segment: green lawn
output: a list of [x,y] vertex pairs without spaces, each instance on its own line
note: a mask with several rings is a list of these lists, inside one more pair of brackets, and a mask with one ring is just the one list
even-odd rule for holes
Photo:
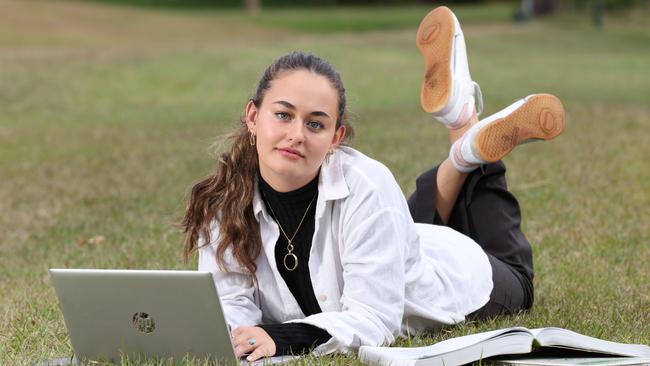
[[[176,224],[183,213],[185,197],[193,182],[212,171],[211,143],[236,125],[244,105],[264,67],[278,56],[293,49],[310,50],[332,61],[344,77],[357,136],[353,145],[388,165],[406,193],[412,191],[417,174],[445,157],[448,150],[447,131],[419,109],[419,91],[423,65],[414,41],[418,21],[429,10],[424,7],[363,9],[275,10],[250,19],[234,11],[178,12],[75,2],[0,0],[0,315],[0,365],[26,364],[72,353],[47,269],[53,267],[87,268],[194,269],[196,263],[182,264],[182,236]],[[536,305],[531,313],[449,328],[443,332],[402,340],[400,344],[424,345],[452,336],[507,326],[559,326],[619,342],[650,343],[650,117],[650,33],[647,9],[607,17],[604,31],[592,30],[588,18],[573,15],[521,25],[509,23],[509,7],[456,8],[465,29],[473,78],[482,84],[488,114],[533,91],[557,94],[567,107],[569,125],[565,134],[553,142],[525,145],[506,158],[510,187],[521,201],[524,229],[532,243],[536,262]],[[307,359],[308,363],[355,364],[355,356]]]

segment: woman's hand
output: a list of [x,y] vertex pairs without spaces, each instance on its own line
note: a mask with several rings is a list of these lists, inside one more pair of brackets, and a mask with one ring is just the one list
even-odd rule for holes
[[235,351],[236,358],[241,358],[244,354],[249,354],[246,358],[247,361],[252,362],[264,357],[274,356],[276,352],[276,347],[275,343],[265,330],[259,327],[237,327],[232,333],[233,344]]

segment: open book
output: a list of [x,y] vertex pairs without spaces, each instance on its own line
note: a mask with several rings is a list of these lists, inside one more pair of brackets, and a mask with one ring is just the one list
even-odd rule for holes
[[288,363],[292,361],[296,360],[300,358],[300,356],[285,355],[283,356],[279,356],[267,357],[259,359],[258,361],[250,362],[244,360],[240,361],[240,365],[245,366],[254,366],[271,365]]
[[650,357],[650,347],[645,345],[625,344],[608,341],[582,335],[566,329],[549,327],[550,328],[529,329],[521,327],[508,328],[480,333],[449,339],[430,346],[409,348],[361,346],[359,350],[359,359],[366,364],[399,366],[414,365],[437,365],[441,366],[460,365],[494,356],[514,354],[524,354],[532,352],[534,348],[545,347],[550,347],[561,350],[571,350],[606,355],[636,357]]

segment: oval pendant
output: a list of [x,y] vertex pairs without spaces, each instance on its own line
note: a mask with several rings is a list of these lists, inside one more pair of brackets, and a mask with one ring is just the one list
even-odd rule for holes
[[[284,256],[283,263],[285,267],[288,271],[292,271],[296,269],[298,265],[298,259],[296,255],[292,253],[288,253]],[[288,266],[287,263],[287,258],[289,258],[293,259],[293,266]]]

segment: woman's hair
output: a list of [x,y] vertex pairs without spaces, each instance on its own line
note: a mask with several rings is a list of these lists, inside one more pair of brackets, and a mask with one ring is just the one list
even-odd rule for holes
[[[255,278],[256,265],[255,261],[262,248],[259,224],[255,218],[252,205],[259,165],[256,147],[250,144],[249,139],[250,135],[244,118],[242,118],[240,127],[228,137],[232,142],[229,151],[222,153],[217,161],[216,173],[200,181],[192,188],[185,215],[181,224],[186,235],[184,243],[184,258],[186,262],[191,253],[197,249],[200,237],[205,245],[211,244],[211,225],[216,216],[219,221],[219,239],[217,245],[216,259],[220,269],[228,271],[224,255],[228,249],[240,265]],[[310,53],[292,52],[277,59],[265,70],[259,82],[254,95],[250,100],[259,108],[267,91],[271,88],[271,83],[283,73],[301,70],[306,70],[326,78],[338,93],[338,104],[336,128],[346,125],[345,143],[353,136],[353,130],[347,121],[345,89],[339,74],[328,62]]]

